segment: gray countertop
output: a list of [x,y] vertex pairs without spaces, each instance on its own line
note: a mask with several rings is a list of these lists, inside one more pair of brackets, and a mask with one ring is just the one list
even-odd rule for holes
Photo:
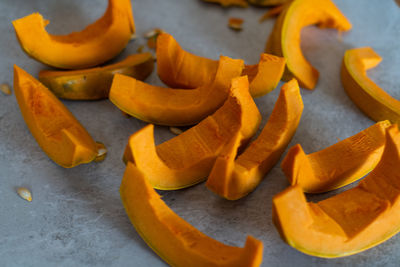
[[[143,242],[130,223],[121,203],[118,191],[124,168],[121,157],[129,136],[146,124],[136,119],[126,118],[110,101],[83,102],[63,101],[76,116],[96,140],[103,142],[109,150],[105,162],[82,165],[72,169],[65,169],[54,164],[39,147],[24,122],[14,96],[0,96],[0,266],[165,266],[164,262]],[[368,74],[395,98],[400,99],[400,86],[397,80],[400,68],[400,10],[393,0],[334,0],[337,5],[353,24],[353,29],[339,38],[336,31],[319,29],[312,27],[304,29],[302,48],[307,58],[320,72],[320,79],[315,91],[301,90],[305,107],[300,125],[290,145],[301,143],[307,153],[316,151],[359,132],[374,123],[361,113],[345,94],[340,81],[340,66],[345,49],[371,45],[383,58],[382,63]],[[181,191],[161,192],[166,203],[178,214],[206,234],[227,244],[243,246],[247,235],[252,235],[264,241],[263,266],[360,265],[398,266],[400,259],[400,234],[382,244],[357,255],[339,259],[322,259],[305,255],[292,248],[281,240],[271,221],[271,198],[288,186],[288,182],[277,164],[256,190],[243,200],[232,202],[221,199],[212,193],[202,184]],[[143,33],[158,26],[172,34],[185,49],[202,56],[216,58],[221,54],[235,58],[243,58],[249,64],[257,62],[275,20],[259,24],[257,19],[267,10],[260,8],[237,8],[223,9],[218,6],[194,0],[136,0],[132,2],[138,38],[130,43],[118,59],[136,51],[145,41]],[[24,55],[16,39],[11,21],[37,11],[52,22],[47,26],[51,33],[64,34],[81,29],[101,16],[107,5],[106,0],[0,0],[0,83],[6,82],[12,85],[13,75],[12,68],[15,63],[36,77],[40,69],[49,68]],[[263,117],[263,125],[269,116],[280,89],[256,100]],[[241,17],[245,19],[243,32],[234,32],[226,27],[229,16]],[[14,190],[20,185],[32,190],[34,200],[30,203],[21,199]],[[156,127],[156,138],[159,143],[173,136],[166,127]],[[155,72],[146,81],[152,84],[162,85]],[[309,200],[317,200],[338,193],[332,193],[309,197]]]

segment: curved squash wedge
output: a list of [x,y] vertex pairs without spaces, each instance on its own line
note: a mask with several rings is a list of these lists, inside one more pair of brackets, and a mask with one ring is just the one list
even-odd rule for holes
[[381,157],[384,147],[386,130],[390,125],[390,121],[381,121],[355,135],[348,138],[320,151],[307,155],[304,152],[300,144],[293,146],[288,152],[282,162],[281,167],[292,186],[298,184],[306,193],[319,193],[337,189],[353,182],[359,179],[371,171],[378,163]]
[[269,170],[279,161],[281,155],[294,135],[300,120],[303,108],[303,104],[298,85],[297,80],[293,80],[283,85],[278,99],[267,123],[257,139],[235,160],[238,148],[240,144],[240,136],[233,140],[220,155],[216,161],[206,184],[209,189],[221,196],[230,200],[235,200],[243,197],[255,189]]
[[236,134],[240,135],[240,141],[243,145],[254,135],[258,128],[261,118],[260,114],[248,91],[248,82],[246,76],[233,79],[230,95],[222,107],[213,114],[202,121],[197,125],[177,136],[155,147],[153,133],[153,126],[149,125],[141,130],[133,134],[130,138],[124,154],[124,160],[134,162],[138,169],[145,174],[149,181],[155,189],[168,190],[172,190],[184,188],[198,183],[204,181],[210,172],[217,156],[222,151],[224,147]]
[[174,89],[160,87],[147,84],[127,76],[116,74],[113,81],[110,91],[109,98],[119,109],[130,115],[147,122],[162,125],[175,126],[192,125],[200,121],[217,110],[222,105],[229,95],[229,90],[232,79],[239,76],[242,71],[243,65],[243,60],[236,60],[221,56],[217,73],[214,80],[210,83],[192,90]]
[[56,163],[66,168],[70,168],[83,163],[87,163],[93,161],[97,155],[97,147],[95,142],[84,128],[61,102],[44,86],[21,68],[14,66],[14,87],[15,93],[21,112],[28,127],[35,139],[46,154]]
[[282,237],[288,244],[304,253],[320,257],[330,258],[351,255],[373,247],[385,241],[400,231],[400,178],[398,170],[400,163],[400,134],[396,124],[387,129],[385,149],[379,163],[371,173],[354,188],[317,203],[307,202],[300,186],[293,186],[280,193],[273,198],[273,220]]
[[[218,61],[198,56],[183,50],[177,41],[169,33],[162,33],[157,38],[157,71],[160,78],[164,83],[173,88],[194,88],[211,83],[217,73],[218,65]],[[267,54],[261,54],[259,63],[255,65],[246,65],[241,75],[247,75],[250,83],[250,92],[253,97],[259,97],[275,89],[279,82],[283,74],[285,63],[284,58],[274,56]]]
[[382,59],[372,48],[368,47],[360,48],[347,50],[344,56],[341,73],[342,83],[346,92],[351,99],[367,116],[376,121],[389,119],[392,123],[400,124],[400,102],[392,97],[378,86],[370,79],[367,76],[366,71],[378,65]]
[[301,29],[307,26],[316,24],[321,28],[334,28],[340,31],[347,31],[351,29],[351,24],[335,5],[331,0],[295,0],[288,4],[278,18],[273,29],[266,46],[266,52],[281,56],[286,59],[286,67],[284,75],[285,80],[295,77],[301,86],[308,89],[313,89],[316,85],[319,75],[318,71],[308,62],[301,51],[300,42]]
[[49,22],[42,17],[39,13],[34,13],[20,19],[12,21],[18,39],[24,51],[30,56],[41,62],[51,66],[66,69],[73,69],[86,68],[98,65],[111,59],[121,52],[127,44],[135,30],[130,0],[109,0],[107,10],[101,18],[80,32],[76,32],[66,35],[52,35],[45,31],[45,27]]
[[246,243],[243,248],[229,246],[207,236],[198,230],[181,218],[168,207],[150,184],[143,173],[140,172],[132,163],[128,163],[120,188],[120,193],[123,204],[133,226],[146,243],[164,260],[171,266],[183,267],[190,266],[194,267],[201,266],[244,266],[255,267],[260,265],[262,261],[263,246],[262,242],[250,236],[247,237]]
[[46,86],[53,91],[55,95],[63,99],[78,100],[95,100],[108,98],[113,76],[117,73],[133,77],[139,80],[143,80],[149,76],[153,69],[154,61],[150,52],[131,55],[125,59],[117,63],[101,67],[83,70],[63,71],[44,70],[39,73],[39,80]]

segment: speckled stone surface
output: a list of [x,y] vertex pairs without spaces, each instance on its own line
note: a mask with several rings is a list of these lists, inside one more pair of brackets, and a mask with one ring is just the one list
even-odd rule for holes
[[[104,162],[84,165],[71,169],[63,169],[55,164],[43,153],[25,125],[14,96],[0,95],[0,266],[162,266],[166,265],[141,239],[130,223],[121,203],[118,191],[124,168],[121,158],[128,136],[146,124],[133,118],[127,119],[110,101],[83,102],[63,101],[95,138],[104,143],[110,152]],[[363,46],[372,46],[383,58],[382,63],[368,74],[395,98],[400,99],[400,86],[398,82],[400,67],[400,10],[393,0],[334,0],[353,25],[353,29],[339,38],[337,32],[310,27],[304,30],[302,47],[306,56],[320,72],[320,79],[315,91],[301,90],[305,106],[302,121],[290,145],[301,143],[307,153],[322,149],[373,124],[349,99],[342,88],[339,75],[341,60],[346,49]],[[221,199],[209,191],[201,184],[185,190],[161,193],[167,204],[177,213],[204,233],[227,244],[242,246],[248,234],[252,235],[264,241],[263,266],[317,266],[321,265],[344,266],[398,266],[400,261],[400,235],[395,236],[383,244],[360,254],[340,259],[322,259],[305,255],[293,249],[281,240],[271,221],[271,198],[289,185],[278,165],[267,176],[255,192],[241,200],[232,202]],[[135,52],[144,42],[143,33],[158,26],[174,35],[184,48],[199,55],[216,58],[221,54],[236,58],[243,58],[249,63],[256,63],[273,26],[274,19],[259,25],[258,19],[266,9],[248,8],[223,9],[218,6],[194,0],[134,0],[133,6],[138,38],[130,43],[118,59]],[[81,29],[101,16],[107,5],[106,0],[0,0],[0,83],[6,82],[12,85],[12,68],[15,63],[35,76],[46,67],[30,58],[23,53],[15,37],[11,21],[37,11],[52,22],[47,26],[51,33],[64,34]],[[265,122],[279,93],[278,89],[256,101]],[[226,28],[229,16],[244,17],[244,30],[238,33]],[[33,201],[29,203],[21,199],[16,193],[17,186],[25,186],[32,191]],[[157,127],[156,132],[157,143],[173,136],[166,127]],[[154,72],[147,82],[158,85],[162,84]],[[309,197],[310,200],[317,200],[338,193],[332,193]]]

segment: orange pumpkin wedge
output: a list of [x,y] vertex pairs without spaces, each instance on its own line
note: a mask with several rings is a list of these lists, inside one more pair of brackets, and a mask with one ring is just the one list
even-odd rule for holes
[[175,190],[191,186],[200,182],[204,181],[209,174],[217,156],[223,149],[226,144],[237,134],[239,134],[241,144],[245,144],[256,132],[262,117],[248,91],[248,79],[244,76],[233,79],[230,95],[222,107],[213,114],[202,121],[197,125],[177,136],[155,147],[153,133],[153,125],[149,125],[141,130],[133,134],[130,138],[124,154],[124,160],[134,162],[138,169],[143,172],[154,188],[164,190]]
[[51,35],[44,28],[49,22],[42,17],[39,13],[34,13],[20,19],[12,21],[18,39],[23,50],[30,56],[41,62],[51,66],[66,69],[73,69],[86,68],[98,65],[112,59],[124,49],[135,30],[130,0],[109,0],[107,9],[101,18],[80,32],[76,32],[66,35]]
[[298,85],[297,80],[293,80],[283,85],[278,99],[267,123],[257,139],[235,160],[240,141],[239,135],[234,139],[218,157],[211,172],[206,184],[208,188],[217,194],[229,200],[235,200],[243,197],[255,189],[262,180],[268,171],[277,163],[293,136],[296,130],[300,120],[303,108],[303,104]]
[[125,59],[117,63],[101,67],[81,70],[65,71],[42,70],[39,74],[39,80],[46,86],[53,91],[54,94],[60,98],[72,100],[95,100],[108,98],[113,77],[116,73],[121,74],[135,78],[139,80],[143,80],[149,76],[153,70],[154,60],[150,52],[131,55]]
[[288,152],[282,162],[281,167],[291,185],[299,184],[306,193],[321,193],[342,187],[351,183],[359,179],[371,171],[378,163],[381,157],[385,143],[385,136],[386,130],[390,125],[390,121],[382,121],[373,125],[357,134],[350,137],[322,150],[306,155],[303,150],[300,144],[293,146]]
[[286,58],[286,67],[284,75],[285,80],[295,77],[301,86],[307,89],[314,89],[318,80],[319,74],[317,70],[308,62],[301,51],[300,42],[300,36],[302,28],[307,26],[316,24],[321,28],[334,28],[340,31],[346,31],[350,30],[352,26],[345,16],[340,11],[331,0],[294,0],[286,6],[278,18],[275,24],[272,32],[267,43],[265,51],[269,53]]
[[217,73],[214,80],[210,83],[192,90],[174,89],[166,88],[150,85],[127,76],[116,74],[111,87],[109,97],[110,101],[123,111],[128,114],[144,121],[160,125],[177,126],[192,125],[200,121],[217,110],[224,102],[228,96],[232,78],[238,77],[242,71],[244,61],[231,59],[227,57],[221,56]]
[[[198,56],[183,50],[177,41],[169,33],[161,33],[157,39],[157,71],[160,78],[164,83],[173,88],[195,88],[212,82],[218,70],[218,61]],[[275,89],[282,77],[286,61],[282,58],[267,54],[261,54],[259,63],[255,65],[246,65],[241,75],[248,75],[250,86],[250,92],[253,97],[259,97]]]
[[351,183],[359,179],[371,171],[380,160],[384,147],[386,130],[390,125],[390,121],[381,121],[357,134],[320,151],[307,155],[304,152],[300,144],[293,146],[288,152],[281,165],[283,171],[291,184],[292,185],[299,185],[306,193],[317,193],[324,192],[339,188]]
[[93,161],[97,155],[97,147],[95,142],[84,128],[76,119],[72,114],[48,89],[21,68],[14,66],[14,87],[15,93],[21,112],[28,127],[35,139],[46,154],[56,163],[63,167],[68,168]]
[[330,258],[348,256],[373,247],[385,241],[400,231],[400,177],[398,169],[400,165],[400,134],[396,124],[387,129],[385,149],[379,163],[371,173],[355,187],[318,203],[307,202],[300,186],[292,186],[277,195],[273,199],[273,220],[282,237],[289,245],[302,252],[314,256]]
[[194,267],[201,266],[244,266],[255,267],[260,265],[262,261],[263,246],[262,242],[249,235],[243,248],[226,245],[205,235],[180,217],[169,208],[161,199],[160,195],[153,189],[146,176],[135,167],[132,163],[128,163],[122,181],[120,188],[120,195],[128,217],[138,233],[148,245],[152,249],[164,260],[171,266],[183,267],[190,266]]
[[352,49],[346,51],[344,57],[341,72],[341,77],[343,86],[346,92],[351,99],[367,116],[376,121],[389,119],[392,123],[400,124],[400,102],[392,97],[367,77],[366,71],[369,69],[374,67],[380,63],[382,59],[372,48],[368,47]]

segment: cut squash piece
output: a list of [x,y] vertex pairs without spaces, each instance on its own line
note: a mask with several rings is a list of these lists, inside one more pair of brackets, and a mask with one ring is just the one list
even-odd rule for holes
[[98,65],[112,59],[124,49],[135,30],[130,0],[109,0],[107,10],[101,18],[80,32],[76,32],[66,35],[51,35],[44,28],[49,22],[42,17],[39,13],[34,13],[20,19],[12,21],[18,39],[24,51],[30,56],[41,62],[51,66],[66,69],[75,69],[86,68]]
[[286,67],[284,75],[285,80],[295,77],[301,86],[307,89],[313,89],[316,85],[319,75],[318,71],[308,62],[301,51],[300,42],[300,36],[302,28],[307,26],[316,24],[321,28],[334,28],[340,31],[346,31],[350,30],[352,26],[345,16],[340,11],[331,0],[294,0],[284,9],[278,18],[273,29],[266,46],[266,52],[286,58]]
[[125,210],[137,232],[149,246],[164,260],[171,266],[184,267],[190,266],[194,267],[213,266],[242,266],[255,267],[260,265],[262,261],[263,246],[262,242],[248,235],[244,248],[229,246],[207,236],[188,223],[171,210],[161,199],[157,192],[153,189],[146,176],[136,168],[133,164],[129,162],[126,168],[120,188],[120,194]]
[[66,107],[44,86],[21,68],[14,66],[14,87],[15,93],[21,112],[28,127],[35,139],[46,154],[56,163],[66,168],[70,168],[83,163],[87,163],[93,161],[97,155],[97,148],[96,143],[89,134]]
[[277,163],[293,136],[296,130],[300,120],[303,108],[303,104],[297,81],[293,80],[283,85],[278,99],[267,123],[257,139],[235,160],[240,141],[239,135],[236,136],[220,155],[216,161],[206,184],[208,188],[217,194],[229,200],[235,200],[243,197],[255,189],[262,180],[268,171]]
[[342,66],[341,75],[343,87],[350,98],[367,116],[376,121],[385,120],[389,120],[393,123],[400,124],[400,102],[392,97],[367,77],[366,71],[369,69],[374,67],[380,63],[382,59],[372,48],[368,47],[360,48],[347,50],[345,53]]
[[307,202],[300,186],[292,186],[277,195],[273,199],[273,220],[283,239],[290,245],[298,250],[310,255],[329,258],[351,255],[373,247],[385,241],[400,231],[400,175],[398,169],[400,165],[400,134],[396,124],[387,129],[385,148],[380,162],[372,172],[354,188],[317,203]]
[[83,70],[65,71],[60,71],[44,70],[39,73],[39,80],[46,86],[53,91],[54,94],[60,98],[74,100],[95,100],[108,98],[113,77],[116,73],[121,74],[135,78],[139,80],[143,80],[149,76],[153,69],[154,61],[152,55],[149,53],[136,54],[128,56],[127,58],[117,63],[106,66]]
[[248,91],[248,82],[246,76],[233,79],[231,89],[231,93],[224,105],[211,116],[208,117],[197,125],[177,136],[155,147],[153,133],[153,126],[150,125],[133,134],[130,138],[124,154],[124,160],[134,162],[137,167],[149,180],[150,184],[157,189],[166,190],[173,190],[188,187],[198,183],[204,181],[209,174],[216,158],[225,146],[236,134],[240,135],[240,141],[243,145],[254,135],[257,130],[262,117]]
[[390,125],[390,121],[381,121],[357,134],[320,151],[307,155],[304,152],[300,144],[293,146],[288,152],[281,165],[283,171],[291,184],[292,185],[299,185],[306,193],[319,193],[328,191],[345,186],[361,178],[372,170],[380,160],[384,147],[386,130]]
[[118,74],[115,75],[110,91],[109,98],[118,108],[128,114],[144,121],[160,125],[177,126],[192,125],[202,120],[214,112],[222,105],[229,95],[229,90],[233,78],[240,76],[243,66],[243,60],[236,60],[221,56],[217,73],[214,80],[210,83],[192,90],[174,89],[160,87],[147,84],[130,77]]
[[[216,75],[218,68],[218,61],[198,56],[190,53],[182,49],[175,39],[169,33],[161,33],[157,39],[157,69],[159,77],[164,83],[173,88],[195,88],[212,82]],[[247,75],[250,83],[250,92],[253,97],[259,97],[275,89],[282,77],[285,66],[285,61],[283,58],[267,54],[261,54],[259,63],[255,65],[246,65],[241,75]]]

